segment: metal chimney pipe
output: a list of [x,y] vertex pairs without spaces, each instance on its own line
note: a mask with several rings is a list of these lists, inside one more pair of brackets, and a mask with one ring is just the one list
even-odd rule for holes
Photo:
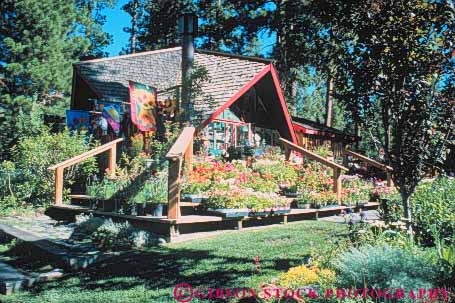
[[181,66],[182,70],[182,82],[181,105],[180,122],[190,122],[191,120],[193,109],[193,103],[191,99],[192,95],[191,91],[192,83],[191,79],[193,63],[194,63],[194,37],[197,31],[198,21],[197,16],[192,13],[185,13],[179,16],[179,27],[178,31],[182,38],[182,62]]

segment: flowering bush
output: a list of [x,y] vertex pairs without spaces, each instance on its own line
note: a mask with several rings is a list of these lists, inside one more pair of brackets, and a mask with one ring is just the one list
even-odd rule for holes
[[287,200],[275,193],[261,193],[243,189],[236,186],[218,186],[209,194],[209,198],[205,203],[206,208],[212,208],[216,209],[223,208],[247,208],[253,210],[271,209],[277,207],[287,206]]
[[297,199],[298,203],[305,204],[312,204],[314,208],[322,207],[328,205],[337,203],[337,198],[336,193],[329,191],[318,192],[310,191],[305,191],[301,193],[300,193]]
[[294,289],[306,286],[313,286],[330,283],[334,282],[336,274],[332,270],[326,269],[320,269],[317,265],[309,266],[305,265],[301,265],[296,267],[290,268],[288,272],[281,274],[278,279],[278,285],[284,288],[294,288]]

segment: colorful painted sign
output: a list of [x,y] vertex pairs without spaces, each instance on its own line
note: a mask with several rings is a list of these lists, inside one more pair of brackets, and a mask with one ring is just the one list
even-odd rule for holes
[[131,118],[133,123],[142,131],[156,131],[157,127],[157,90],[150,86],[135,82],[129,80],[129,86],[131,109]]
[[88,131],[90,127],[90,115],[88,111],[78,110],[67,110],[66,113],[66,124],[68,128],[72,131],[77,130]]

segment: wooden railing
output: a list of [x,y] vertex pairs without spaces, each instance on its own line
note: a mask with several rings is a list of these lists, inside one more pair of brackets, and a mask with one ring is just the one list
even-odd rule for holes
[[341,202],[342,186],[342,181],[341,177],[342,175],[342,171],[348,171],[348,168],[347,168],[325,158],[307,150],[306,149],[287,140],[280,137],[280,141],[284,144],[285,150],[286,160],[289,160],[293,151],[300,152],[304,157],[318,162],[333,169],[333,191],[336,193],[338,202]]
[[55,174],[55,205],[61,205],[63,201],[63,189],[64,177],[63,173],[65,168],[72,166],[85,160],[89,158],[109,150],[108,167],[109,174],[114,174],[116,166],[116,153],[117,143],[123,141],[123,138],[119,138],[108,143],[97,147],[91,150],[69,159],[49,167],[47,168],[50,170],[54,170]]
[[382,170],[386,173],[387,177],[387,186],[389,187],[393,186],[392,178],[391,174],[393,170],[393,168],[389,166],[374,160],[363,155],[346,149],[344,149],[343,152],[343,164],[347,166],[348,160],[348,156],[351,156],[358,159],[367,164],[373,166]]
[[193,140],[195,132],[195,127],[185,127],[174,144],[169,151],[166,156],[169,162],[168,191],[168,219],[180,219],[180,180],[182,168],[182,162],[184,162],[186,168],[190,170],[192,169],[193,145]]

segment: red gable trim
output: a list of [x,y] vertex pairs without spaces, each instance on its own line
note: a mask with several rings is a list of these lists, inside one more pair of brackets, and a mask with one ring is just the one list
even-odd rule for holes
[[264,69],[259,72],[255,77],[246,84],[238,91],[225,103],[214,113],[206,120],[202,123],[201,129],[205,127],[211,122],[219,115],[225,110],[228,108],[235,102],[253,86],[264,76],[270,71],[270,66],[272,65],[267,65]]
[[292,140],[294,144],[298,144],[293,126],[292,124],[290,115],[286,104],[284,98],[279,82],[277,73],[276,73],[275,69],[271,63],[270,66],[272,77],[274,81],[275,87],[284,113],[289,130],[291,133]]
[[319,131],[315,130],[310,130],[300,125],[296,124],[293,123],[294,130],[300,132],[304,133],[305,134],[318,135],[319,133]]
[[228,108],[234,103],[261,79],[270,72],[272,76],[277,93],[279,99],[283,110],[288,128],[290,132],[293,143],[297,144],[297,141],[289,112],[285,102],[276,72],[272,64],[269,64],[262,70],[250,81],[245,85],[214,113],[206,120],[202,123],[199,129],[201,129],[205,127],[215,119],[219,115]]

